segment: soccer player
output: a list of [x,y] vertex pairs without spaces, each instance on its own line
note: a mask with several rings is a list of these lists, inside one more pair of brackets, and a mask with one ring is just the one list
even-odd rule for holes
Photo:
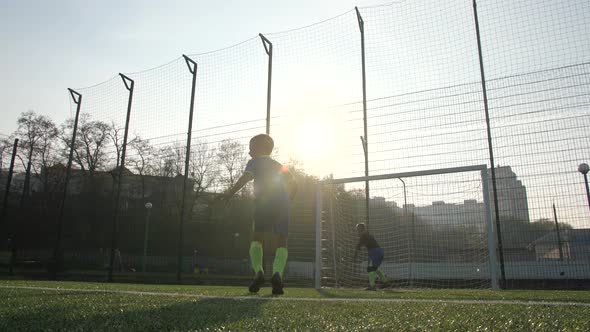
[[293,176],[286,167],[270,157],[275,142],[269,135],[261,134],[252,138],[249,143],[249,155],[253,158],[247,163],[244,173],[238,180],[223,196],[224,201],[228,199],[250,181],[254,180],[255,209],[254,222],[254,234],[249,251],[251,262],[255,275],[254,279],[249,287],[249,292],[256,293],[264,283],[263,258],[263,239],[265,233],[272,232],[277,244],[273,266],[273,272],[271,280],[272,288],[272,294],[277,295],[284,294],[282,278],[288,255],[287,245],[288,229],[290,218],[290,202],[294,197],[297,190],[297,185]]
[[384,252],[377,242],[373,236],[369,234],[364,223],[360,223],[355,226],[359,235],[359,241],[355,249],[354,257],[354,261],[356,261],[357,253],[359,249],[363,246],[367,248],[370,261],[371,264],[367,267],[368,276],[369,280],[369,287],[365,290],[376,290],[375,280],[376,278],[376,274],[378,275],[381,282],[385,282],[386,280],[385,276],[382,271],[378,269],[382,262],[384,256]]

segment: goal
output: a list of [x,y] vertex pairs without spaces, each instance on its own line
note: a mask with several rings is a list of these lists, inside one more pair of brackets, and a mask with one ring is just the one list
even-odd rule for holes
[[[386,254],[380,269],[388,276],[380,287],[437,288],[498,288],[496,246],[490,199],[490,189],[486,164],[471,166],[342,179],[330,179],[319,181],[316,194],[316,246],[315,287],[359,287],[367,285],[367,268],[369,261],[365,247],[360,249],[355,261],[355,248],[359,238],[354,225],[364,222]],[[368,183],[370,190],[368,206],[364,189]]]

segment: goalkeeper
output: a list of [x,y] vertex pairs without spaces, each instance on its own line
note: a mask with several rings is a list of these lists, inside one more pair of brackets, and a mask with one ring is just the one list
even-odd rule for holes
[[369,283],[369,287],[365,290],[376,290],[375,280],[377,274],[381,282],[386,282],[386,278],[382,271],[378,269],[381,264],[384,257],[384,252],[373,236],[369,234],[364,223],[360,223],[355,226],[359,235],[359,241],[355,248],[354,261],[356,260],[358,250],[363,246],[367,247],[370,264],[367,268]]
[[249,287],[249,292],[256,293],[264,283],[263,258],[263,243],[264,233],[272,232],[277,244],[273,266],[273,272],[271,280],[272,294],[279,295],[284,294],[282,278],[288,255],[287,245],[288,229],[290,218],[290,202],[293,198],[297,190],[297,186],[293,176],[286,167],[270,157],[274,144],[273,140],[269,135],[261,134],[251,138],[249,145],[249,154],[252,158],[247,164],[244,173],[232,187],[224,194],[223,199],[228,199],[250,181],[254,180],[255,209],[254,222],[254,234],[249,251],[251,262],[255,275],[254,279]]

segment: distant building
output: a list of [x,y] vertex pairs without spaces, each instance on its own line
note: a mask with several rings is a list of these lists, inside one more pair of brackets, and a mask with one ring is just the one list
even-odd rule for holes
[[[447,203],[441,200],[433,201],[431,205],[423,206],[416,206],[413,204],[404,205],[407,212],[412,213],[435,226],[463,225],[468,224],[476,224],[485,225],[485,207],[483,203],[473,199],[469,199],[461,203]],[[517,179],[516,174],[512,171],[510,166],[506,166],[496,168],[496,177],[498,204],[501,219],[511,219],[529,222],[529,214],[526,187]],[[494,216],[493,194],[490,182],[490,193],[492,217]]]
[[406,206],[408,213],[412,213],[424,221],[429,223],[433,226],[438,227],[444,227],[466,225],[472,225],[478,227],[485,227],[485,207],[483,202],[478,202],[475,200],[465,200],[463,204],[446,203],[443,201],[436,201],[432,203],[432,205],[416,207],[412,203]]
[[[121,197],[129,199],[136,199],[149,198],[155,195],[172,197],[172,195],[181,197],[184,177],[180,175],[174,177],[170,177],[151,175],[143,175],[135,174],[125,167],[123,170],[123,180],[121,184]],[[88,172],[72,168],[67,192],[69,196],[73,196],[82,194],[86,192],[93,192],[102,195],[110,195],[115,189],[119,172],[118,167],[109,171],[98,171],[91,177]],[[47,185],[53,188],[58,188],[62,192],[65,179],[66,169],[64,165],[58,164],[46,170],[47,173],[41,175],[47,177]],[[187,191],[193,191],[195,180],[188,178]]]
[[565,260],[588,261],[590,260],[590,229],[566,229],[561,231],[558,238],[556,231],[549,232],[536,240],[529,245],[529,249],[534,250],[537,261],[553,260],[557,260],[561,259]]
[[[510,166],[498,166],[495,170],[499,213],[501,218],[508,218],[530,222],[527,194],[526,188],[512,170]],[[490,197],[493,201],[493,189],[490,183]],[[491,212],[495,212],[493,208]]]

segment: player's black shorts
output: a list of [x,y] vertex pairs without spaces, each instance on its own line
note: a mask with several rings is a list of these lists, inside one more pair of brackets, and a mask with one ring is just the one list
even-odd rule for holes
[[384,257],[384,250],[381,248],[373,248],[368,250],[368,254],[371,261],[373,267],[378,268],[381,264]]
[[286,194],[273,197],[269,199],[259,198],[256,199],[256,204],[254,218],[254,232],[270,232],[288,237],[288,230],[290,219],[290,210],[288,197]]

